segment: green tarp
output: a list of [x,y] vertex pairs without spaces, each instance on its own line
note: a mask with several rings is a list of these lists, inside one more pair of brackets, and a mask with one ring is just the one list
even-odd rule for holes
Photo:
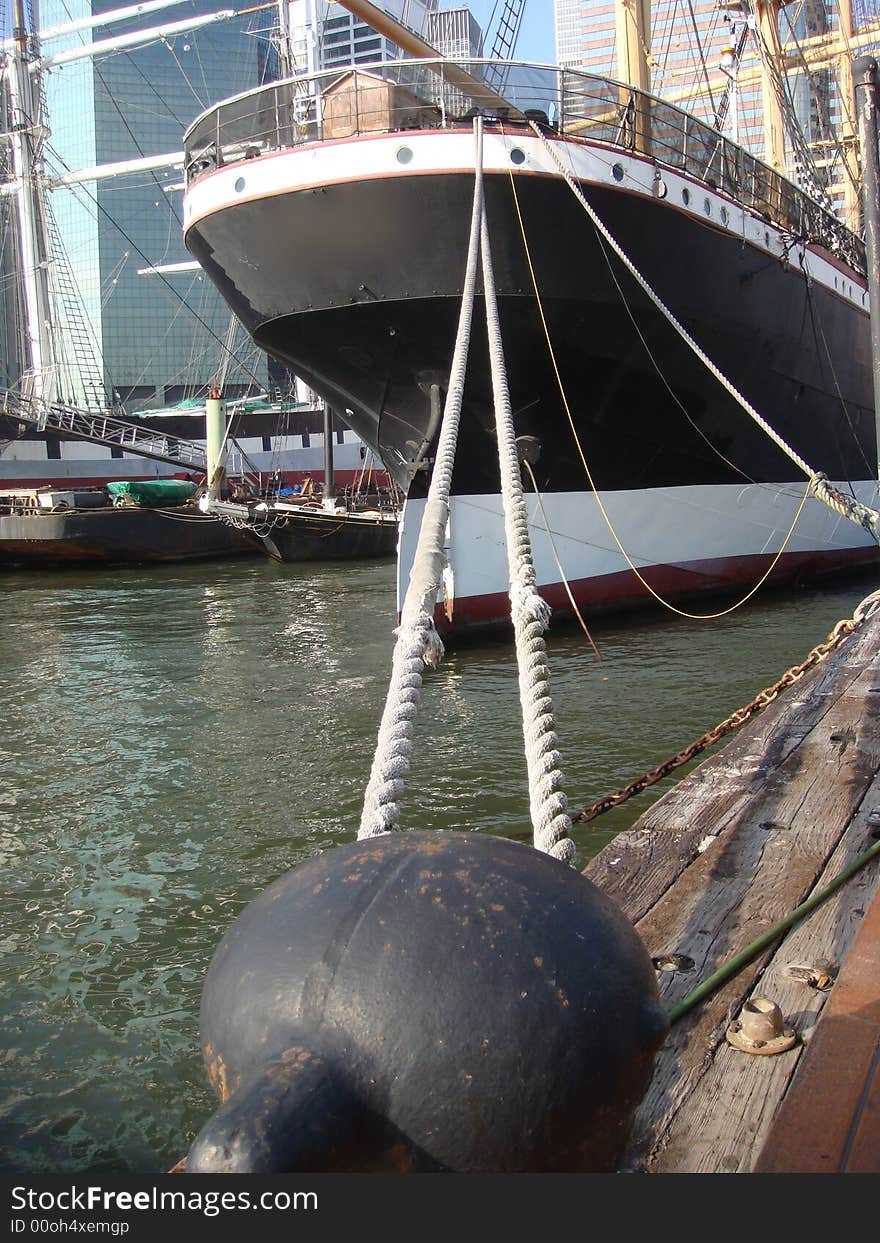
[[183,503],[195,495],[197,488],[196,484],[188,481],[173,479],[151,479],[153,480],[111,482],[105,486],[113,501],[123,497],[128,497],[135,503],[146,506],[177,504]]

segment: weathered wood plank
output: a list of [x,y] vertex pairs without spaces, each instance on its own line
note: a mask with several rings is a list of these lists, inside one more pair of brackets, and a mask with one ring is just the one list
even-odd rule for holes
[[[723,750],[705,761],[590,863],[584,872],[622,904],[651,954],[685,954],[695,960],[695,972],[659,975],[663,1000],[671,1006],[835,875],[870,842],[868,816],[880,806],[880,673],[880,618],[875,618],[797,686],[798,700],[777,701]],[[809,917],[808,926],[790,932],[777,952],[771,947],[675,1025],[658,1059],[653,1081],[640,1109],[623,1168],[661,1172],[749,1170],[799,1058],[797,1050],[775,1058],[751,1057],[727,1046],[724,1031],[750,994],[769,994],[807,1036],[825,996],[784,975],[784,966],[799,957],[840,961],[854,935],[867,887],[876,887],[879,868],[875,863]]]
[[722,750],[710,756],[641,816],[632,829],[619,835],[589,862],[583,873],[616,899],[634,922],[641,919],[698,856],[701,843],[736,826],[743,810],[771,790],[775,770],[797,751],[880,650],[880,618],[868,622],[830,659],[813,668],[793,690],[798,699],[778,699],[729,741]]
[[[757,962],[732,982],[721,1012],[713,998],[710,1030],[705,1032],[706,1050],[696,1063],[697,1072],[688,1078],[688,1091],[667,1102],[664,1109],[651,1115],[651,1105],[646,1099],[627,1160],[650,1172],[750,1172],[779,1104],[796,1071],[801,1054],[811,1038],[827,995],[786,974],[791,964],[829,965],[835,972],[843,962],[873,895],[880,889],[880,862],[875,859],[789,932],[773,952],[762,955],[763,971]],[[749,997],[766,997],[780,1005],[787,1024],[795,1029],[801,1042],[795,1049],[773,1057],[749,1056],[729,1046],[725,1039],[726,1025]],[[861,809],[847,829],[815,887],[823,888],[872,843],[870,812],[880,804],[880,780],[874,780]],[[680,1072],[672,1063],[663,1073],[674,1079]],[[664,1060],[673,1050],[665,1050],[661,1056]]]

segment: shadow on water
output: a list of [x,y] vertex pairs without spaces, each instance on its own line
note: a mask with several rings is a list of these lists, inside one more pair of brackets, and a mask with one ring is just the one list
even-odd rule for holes
[[[2,1096],[0,1100],[0,1168],[9,1171],[162,1171],[175,1163],[213,1107],[199,1053],[198,1012],[204,974],[217,943],[237,913],[276,876],[323,849],[355,838],[389,678],[394,622],[394,564],[288,565],[250,560],[179,567],[2,576],[4,624],[0,633],[3,784],[0,793],[0,849],[7,881],[2,908]],[[762,597],[728,617],[702,623],[664,614],[590,623],[601,661],[576,627],[558,627],[548,637],[552,695],[571,809],[588,804],[684,747],[798,662],[871,588],[861,577],[857,582]],[[531,840],[515,656],[509,644],[484,638],[450,651],[439,672],[426,678],[415,725],[413,765],[402,804],[404,828],[472,829]],[[673,778],[576,831],[580,865],[667,789]]]

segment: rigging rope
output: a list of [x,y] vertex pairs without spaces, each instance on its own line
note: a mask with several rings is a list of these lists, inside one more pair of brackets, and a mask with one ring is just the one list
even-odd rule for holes
[[398,830],[399,804],[412,746],[412,724],[421,689],[421,667],[437,667],[443,655],[443,645],[434,628],[433,613],[444,562],[444,542],[449,510],[449,497],[467,365],[479,253],[480,224],[483,204],[482,153],[482,117],[474,117],[475,181],[467,264],[449,383],[435,461],[392,658],[392,671],[362,812],[358,840]]
[[779,435],[714,363],[660,298],[613,237],[587,199],[571,173],[535,122],[530,120],[529,125],[599,232],[643,290],[702,363],[741,407],[777,446],[806,476],[815,495],[832,509],[860,525],[880,542],[880,513],[842,494],[832,488],[826,475],[811,468],[803,458]]
[[[693,620],[714,620],[734,612],[756,593],[773,571],[792,537],[813,484],[809,482],[787,533],[779,549],[762,575],[743,597],[720,611],[703,614],[692,613],[680,608],[659,594],[641,573],[631,558],[617,533],[594,481],[577,434],[552,343],[525,231],[514,180],[511,173],[510,177],[515,208],[519,222],[528,266],[551,363],[572,434],[586,477],[604,521],[621,555],[646,591],[664,607],[680,616]],[[690,420],[686,410],[678,403],[686,417]],[[615,277],[615,284],[623,297],[622,292]],[[641,334],[634,323],[641,340]]]
[[544,633],[549,625],[550,610],[537,589],[504,359],[486,213],[483,206],[481,226],[482,265],[502,497],[511,600],[530,797],[534,847],[571,865],[576,850],[570,835],[571,821],[567,813],[550,693]]

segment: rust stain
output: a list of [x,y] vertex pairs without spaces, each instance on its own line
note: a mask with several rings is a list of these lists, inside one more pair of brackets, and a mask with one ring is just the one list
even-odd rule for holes
[[225,1103],[230,1094],[226,1065],[222,1057],[208,1042],[203,1049],[209,1083],[217,1094],[221,1103]]
[[293,1046],[282,1053],[275,1064],[271,1065],[266,1071],[267,1078],[271,1080],[285,1079],[294,1071],[301,1071],[311,1063],[316,1062],[320,1063],[322,1059],[308,1049],[298,1046]]
[[396,1144],[389,1150],[387,1155],[389,1164],[392,1169],[398,1172],[405,1173],[411,1171],[413,1164],[413,1159],[411,1154],[403,1144]]
[[411,843],[410,848],[421,854],[431,855],[443,853],[445,849],[445,843],[441,840],[435,841],[422,841],[418,843]]

